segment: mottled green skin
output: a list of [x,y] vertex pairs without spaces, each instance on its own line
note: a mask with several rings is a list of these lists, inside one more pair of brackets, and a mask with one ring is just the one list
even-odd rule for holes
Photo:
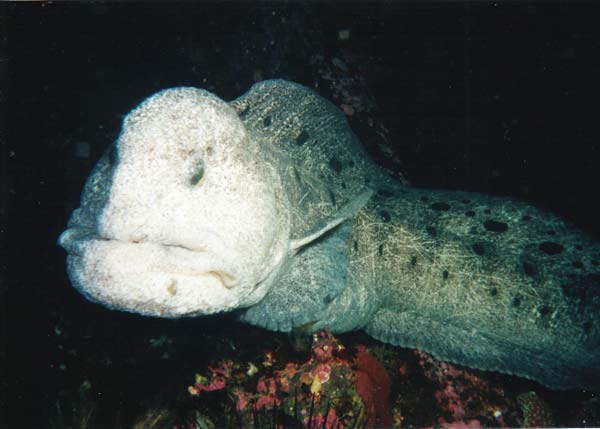
[[[248,128],[264,145],[264,151],[272,152],[286,191],[285,202],[292,212],[292,239],[306,236],[337,216],[344,216],[344,223],[302,248],[281,271],[277,284],[260,303],[237,314],[241,320],[282,332],[308,326],[313,330],[325,327],[337,333],[361,328],[374,337],[393,344],[425,350],[438,358],[482,369],[494,370],[534,379],[552,388],[584,387],[598,389],[600,385],[600,245],[557,217],[520,202],[477,194],[424,190],[407,188],[392,179],[370,160],[348,127],[343,115],[332,105],[304,87],[283,81],[269,81],[258,84],[232,104]],[[374,191],[369,202],[356,213],[339,215],[348,204],[368,189]]]
[[600,258],[599,246],[557,217],[523,203],[476,194],[444,192],[399,188],[391,198],[375,198],[353,221],[353,238],[357,243],[357,251],[352,243],[349,268],[358,283],[378,284],[381,306],[363,329],[378,339],[402,346],[419,348],[430,352],[439,358],[482,369],[499,371],[531,378],[549,386],[560,388],[581,386],[598,388],[600,380],[600,345],[598,329],[598,315],[600,308],[597,262]]

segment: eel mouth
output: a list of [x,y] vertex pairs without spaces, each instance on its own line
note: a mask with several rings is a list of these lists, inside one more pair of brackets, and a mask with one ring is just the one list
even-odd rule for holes
[[109,257],[116,254],[120,256],[120,260],[113,260],[112,270],[124,272],[138,271],[145,274],[154,273],[156,274],[195,278],[208,277],[216,279],[225,289],[234,289],[238,282],[238,276],[228,267],[232,267],[221,254],[206,246],[202,245],[192,247],[188,244],[150,241],[143,237],[138,237],[127,239],[104,237],[95,230],[87,227],[73,226],[68,229],[59,237],[58,244],[65,249],[70,257],[90,260]]

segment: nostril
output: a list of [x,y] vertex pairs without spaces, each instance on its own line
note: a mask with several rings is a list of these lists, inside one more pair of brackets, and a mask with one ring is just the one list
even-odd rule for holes
[[201,184],[205,174],[205,164],[203,160],[200,160],[196,166],[194,174],[191,176],[190,181],[190,185],[195,186],[199,185]]

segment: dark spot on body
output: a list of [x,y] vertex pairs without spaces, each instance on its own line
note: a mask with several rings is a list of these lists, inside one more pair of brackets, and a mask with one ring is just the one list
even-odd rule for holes
[[329,164],[330,168],[337,173],[341,172],[341,171],[343,167],[342,163],[336,158],[335,157],[330,159]]
[[358,244],[356,240],[354,240],[353,243],[353,248],[356,253],[358,250]]
[[473,217],[477,214],[472,210],[468,210],[470,211],[465,212],[465,215],[468,217]]
[[485,209],[484,212],[486,214],[491,214],[491,210],[489,209]]
[[550,307],[546,305],[545,305],[539,309],[539,314],[543,317],[547,316],[551,311]]
[[394,196],[394,194],[392,191],[385,189],[379,189],[377,192],[378,195],[385,198],[389,198]]
[[583,248],[581,245],[577,245],[575,246],[576,250],[580,251],[584,249]]
[[528,221],[532,219],[532,217],[528,215],[524,215],[522,218],[523,221]]
[[429,226],[426,228],[427,233],[431,235],[431,236],[435,236],[437,235],[437,231],[435,227]]
[[263,125],[265,128],[270,126],[272,121],[271,116],[266,116],[263,121]]
[[573,267],[580,269],[584,268],[583,267],[583,263],[580,261],[573,261],[572,263]]
[[490,295],[493,296],[499,295],[498,294],[498,289],[495,287],[493,287],[490,291]]
[[485,248],[483,244],[481,243],[476,243],[472,245],[472,249],[474,253],[480,256],[484,255],[485,251]]
[[536,270],[534,265],[528,262],[523,262],[523,270],[526,275],[530,277],[534,277],[536,274]]
[[450,209],[450,205],[444,202],[436,202],[438,203],[433,203],[431,206],[432,209],[438,211],[447,211]]
[[557,234],[556,233],[554,230],[548,230],[546,233],[549,235],[553,236]]
[[335,206],[336,204],[336,198],[334,192],[332,190],[328,188],[328,192],[331,203]]
[[323,299],[323,303],[325,304],[329,304],[333,299],[332,298],[328,293]]
[[309,135],[307,131],[303,130],[296,138],[295,143],[299,146],[303,145],[309,138]]
[[347,186],[345,182],[341,182],[341,185],[342,189],[346,189]]
[[583,325],[583,330],[584,334],[588,334],[591,332],[592,326],[592,322],[590,321],[586,321]]
[[391,215],[387,212],[385,211],[381,211],[380,214],[381,219],[386,223],[390,221],[391,219]]
[[382,256],[383,252],[383,244],[380,244],[378,247],[378,252],[379,256]]
[[512,304],[513,307],[517,307],[520,306],[522,298],[518,295],[514,297],[511,304]]
[[449,276],[449,272],[446,270],[444,270],[442,274],[443,279],[447,279]]
[[589,274],[582,276],[573,276],[574,278],[570,283],[566,283],[561,286],[564,295],[570,298],[580,300],[581,302],[585,302],[587,298],[591,298],[600,296],[600,274]]
[[473,227],[470,227],[469,233],[472,234],[477,234],[477,228],[475,226],[471,226]]
[[488,220],[484,222],[484,226],[486,230],[494,232],[502,233],[507,231],[508,229],[508,225],[504,222],[497,221],[493,220]]
[[560,285],[564,296],[573,299],[581,299],[581,300],[585,299],[586,291],[586,285],[582,282],[577,282],[573,283]]
[[547,242],[543,242],[539,245],[539,249],[545,253],[549,255],[555,255],[561,253],[564,249],[564,247],[560,244],[555,242],[545,241]]
[[410,262],[411,266],[416,266],[417,262],[417,258],[416,256],[412,256]]
[[353,167],[355,166],[355,163],[351,158],[348,162],[348,166],[352,168]]

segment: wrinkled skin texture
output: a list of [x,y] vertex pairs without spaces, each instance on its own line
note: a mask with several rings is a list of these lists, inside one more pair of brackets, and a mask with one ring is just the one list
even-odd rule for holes
[[145,101],[126,118],[121,136],[96,167],[85,187],[81,204],[58,242],[69,251],[68,270],[72,282],[86,297],[112,308],[158,316],[178,317],[230,311],[241,320],[277,331],[330,329],[338,333],[362,328],[377,339],[402,346],[422,349],[442,360],[528,377],[554,388],[587,387],[597,390],[600,383],[600,245],[557,217],[520,202],[478,194],[410,189],[393,180],[368,158],[337,108],[306,88],[286,81],[267,81],[254,85],[246,94],[228,104],[205,91],[185,87],[163,91]]

